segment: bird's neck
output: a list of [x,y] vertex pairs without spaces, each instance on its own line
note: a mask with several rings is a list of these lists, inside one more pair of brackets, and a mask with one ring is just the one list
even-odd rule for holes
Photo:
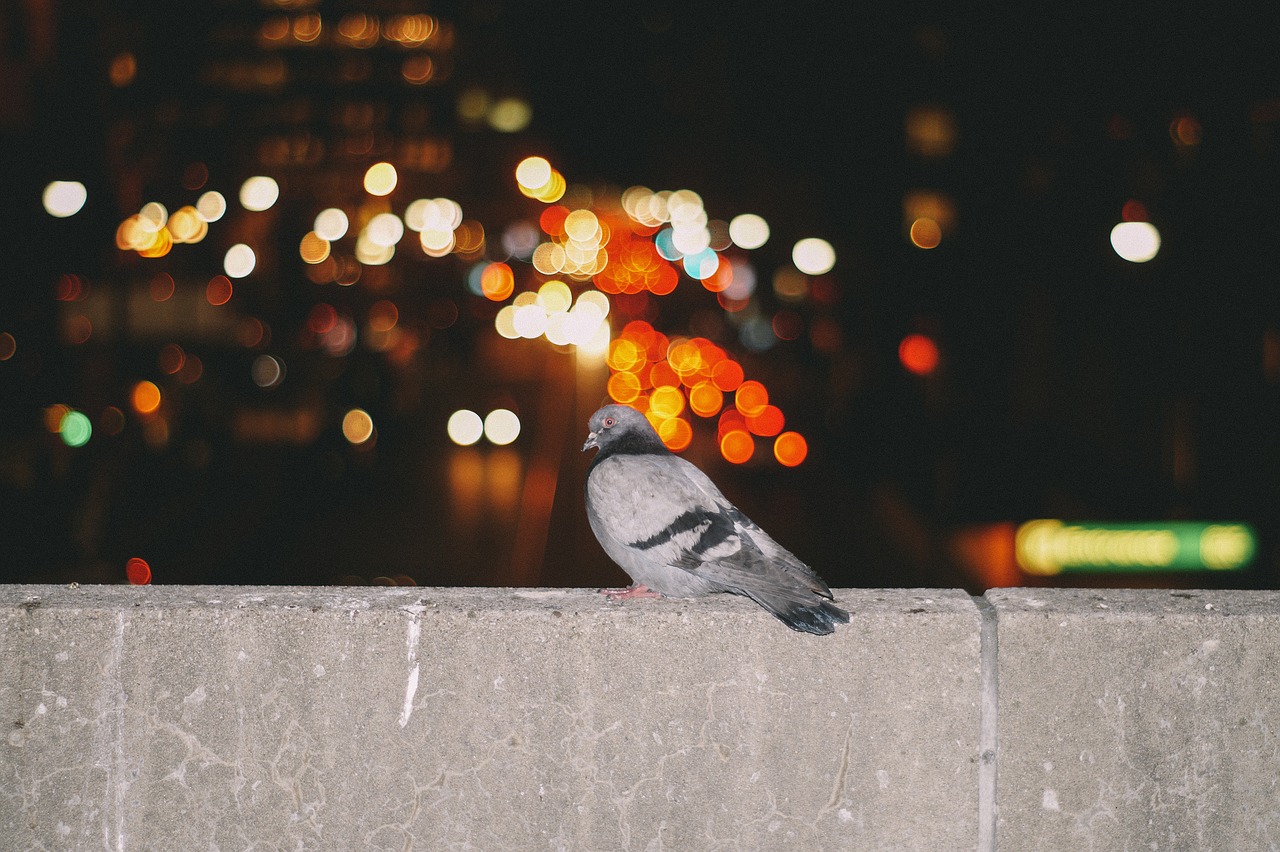
[[670,451],[655,433],[647,434],[627,434],[614,439],[598,451],[589,467],[593,468],[604,460],[612,456],[635,455],[669,455]]

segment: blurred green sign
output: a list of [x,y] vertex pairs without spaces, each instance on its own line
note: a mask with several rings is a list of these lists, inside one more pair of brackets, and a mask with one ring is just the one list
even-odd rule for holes
[[1242,523],[1170,522],[1113,523],[1070,523],[1059,520],[1043,519],[1025,522],[1016,530],[1015,552],[1018,565],[1026,572],[1041,575],[1053,575],[1063,572],[1149,572],[1211,570],[1238,570],[1248,565],[1255,555],[1257,544],[1254,530]]

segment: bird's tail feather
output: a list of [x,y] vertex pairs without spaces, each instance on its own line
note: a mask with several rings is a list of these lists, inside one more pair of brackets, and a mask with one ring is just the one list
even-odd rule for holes
[[786,597],[746,593],[754,600],[793,630],[818,635],[826,635],[833,632],[837,623],[848,623],[850,619],[849,613],[826,600],[811,602],[800,601]]

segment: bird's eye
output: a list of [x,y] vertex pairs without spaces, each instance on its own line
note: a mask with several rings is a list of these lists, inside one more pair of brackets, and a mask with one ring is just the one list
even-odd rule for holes
[[606,428],[609,428],[616,424],[616,420],[612,417],[606,417],[603,422],[603,426]]

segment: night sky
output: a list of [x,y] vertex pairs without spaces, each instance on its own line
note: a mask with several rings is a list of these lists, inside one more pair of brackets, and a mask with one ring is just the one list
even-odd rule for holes
[[[158,341],[116,336],[69,346],[52,293],[61,274],[80,273],[103,292],[123,292],[155,269],[125,257],[110,242],[117,223],[150,197],[180,198],[183,168],[198,160],[227,194],[257,168],[254,144],[283,104],[308,103],[301,126],[318,139],[344,97],[374,103],[390,134],[407,133],[415,103],[426,104],[424,127],[452,141],[453,165],[420,181],[429,195],[454,195],[492,234],[538,207],[517,195],[510,174],[523,156],[542,154],[573,184],[697,191],[714,219],[754,211],[771,222],[772,240],[751,256],[762,272],[787,265],[794,240],[817,235],[835,246],[834,305],[797,307],[807,325],[828,314],[841,333],[835,350],[790,340],[762,353],[743,352],[725,318],[712,319],[690,296],[666,301],[654,324],[718,330],[752,375],[763,377],[814,451],[801,468],[726,465],[701,437],[689,451],[753,517],[838,585],[987,585],[993,576],[955,556],[958,532],[1035,518],[1247,521],[1261,536],[1255,567],[1237,575],[1071,577],[1081,583],[1275,586],[1278,560],[1280,320],[1273,235],[1280,226],[1280,9],[1273,5],[1072,4],[997,13],[909,3],[873,12],[839,4],[450,3],[426,9],[455,27],[446,80],[422,90],[387,85],[376,76],[337,95],[300,51],[289,52],[289,97],[217,90],[208,67],[250,50],[249,33],[273,10],[231,1],[180,14],[126,2],[107,10],[70,3],[0,13],[0,53],[15,84],[1,103],[10,284],[0,299],[0,329],[17,337],[17,355],[0,364],[5,579],[122,582],[128,557],[149,558],[158,582],[363,582],[396,575],[421,584],[587,585],[623,581],[591,541],[580,513],[581,411],[603,400],[602,387],[572,391],[573,411],[548,420],[538,403],[571,379],[563,357],[530,354],[537,375],[479,373],[493,329],[464,294],[465,266],[413,265],[377,291],[421,323],[423,344],[406,368],[360,348],[337,364],[293,343],[319,292],[283,260],[272,284],[247,281],[231,307],[269,320],[292,373],[272,397],[246,380],[252,353],[173,337],[205,360],[200,382],[174,389],[171,440],[148,444],[140,422],[71,453],[44,427],[42,411],[59,402],[98,413],[123,401],[132,382],[154,376]],[[453,407],[505,403],[519,409],[527,431],[515,448],[521,472],[551,453],[557,483],[542,534],[528,534],[526,503],[491,502],[458,516],[454,458],[439,426]],[[225,411],[314,404],[329,420],[359,403],[380,423],[376,449],[354,451],[329,424],[304,446],[243,443],[226,423]],[[285,200],[273,221],[290,252],[322,196],[353,166],[328,160],[281,175]],[[467,126],[452,105],[468,86],[528,101],[533,120],[515,134]],[[907,239],[903,200],[919,190],[943,195],[955,212],[936,249],[920,250]],[[1107,241],[1127,202],[1137,202],[1164,241],[1149,264],[1123,261]],[[91,194],[83,214],[55,222],[38,206],[41,187],[58,177],[84,180]],[[955,131],[944,152],[924,156],[909,143],[907,119],[921,108],[948,117]],[[934,374],[913,376],[898,363],[898,344],[907,333],[928,334],[942,354]],[[138,79],[125,88],[109,85],[104,68],[123,50],[138,55]],[[317,3],[321,15],[422,11],[408,4]],[[330,299],[358,320],[377,290],[369,280]],[[172,262],[192,277],[219,271],[202,245]],[[446,329],[430,317],[454,301],[461,318]],[[541,566],[515,564],[521,545],[542,553]],[[762,284],[761,310],[780,308]]]

